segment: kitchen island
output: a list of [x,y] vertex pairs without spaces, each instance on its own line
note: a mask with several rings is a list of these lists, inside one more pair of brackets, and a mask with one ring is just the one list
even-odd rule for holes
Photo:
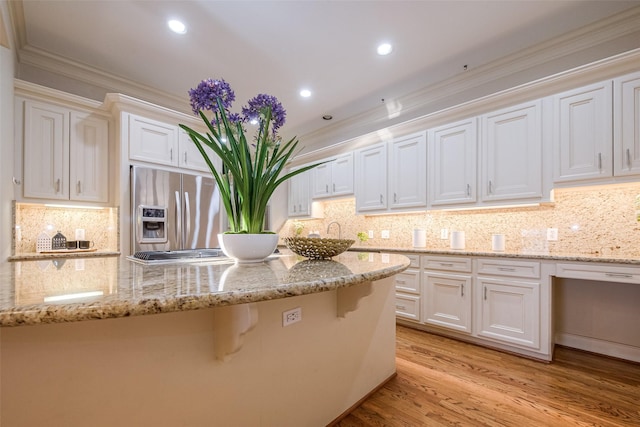
[[[105,257],[88,259],[24,261],[5,264],[1,269],[0,324],[1,425],[57,425],[74,426],[151,425],[161,426],[240,425],[327,425],[395,374],[395,325],[393,276],[407,268],[410,261],[402,255],[347,252],[329,261],[308,261],[286,252],[256,265],[235,265],[226,260],[144,266],[122,257]],[[297,315],[287,316],[288,312],[300,308]],[[282,326],[293,317],[294,323]]]

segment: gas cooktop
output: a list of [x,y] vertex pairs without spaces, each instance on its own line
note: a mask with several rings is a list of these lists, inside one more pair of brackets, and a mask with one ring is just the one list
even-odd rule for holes
[[133,261],[145,264],[155,264],[181,262],[206,261],[213,258],[226,259],[226,257],[220,248],[212,248],[210,249],[196,249],[165,251],[139,251],[134,253],[134,255],[127,258]]

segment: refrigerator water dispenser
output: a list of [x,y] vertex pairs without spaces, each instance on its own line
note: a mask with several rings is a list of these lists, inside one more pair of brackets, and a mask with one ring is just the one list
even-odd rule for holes
[[160,206],[151,206],[139,205],[137,215],[138,226],[137,229],[137,239],[138,243],[164,243],[168,241],[167,225],[168,215],[168,208]]

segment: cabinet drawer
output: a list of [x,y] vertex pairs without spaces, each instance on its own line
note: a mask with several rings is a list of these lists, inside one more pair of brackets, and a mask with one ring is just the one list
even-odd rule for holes
[[414,293],[418,294],[420,289],[420,271],[413,269],[408,269],[394,276],[396,290],[404,292]]
[[470,273],[472,269],[472,265],[471,258],[438,256],[422,256],[422,264],[424,269],[433,270],[440,270],[462,272]]
[[615,265],[590,265],[585,263],[577,264],[564,264],[558,263],[556,266],[556,272],[555,276],[561,278],[567,278],[593,280],[600,281],[640,284],[640,267],[623,266]]
[[410,259],[410,267],[417,268],[421,267],[420,266],[420,255],[412,254],[402,254],[404,255]]
[[402,318],[408,319],[416,321],[420,321],[420,297],[415,295],[411,295],[399,293],[396,293],[395,304],[396,312],[396,316]]
[[503,276],[527,278],[540,278],[540,262],[517,261],[494,259],[477,259],[477,270],[478,274],[499,276]]

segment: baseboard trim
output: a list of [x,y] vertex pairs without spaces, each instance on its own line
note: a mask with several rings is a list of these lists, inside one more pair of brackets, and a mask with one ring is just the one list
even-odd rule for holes
[[555,343],[563,346],[577,349],[608,356],[640,363],[640,348],[633,346],[607,341],[594,338],[565,333],[557,333],[555,337]]
[[397,376],[397,372],[394,372],[393,374],[384,380],[377,386],[350,407],[336,418],[332,422],[327,425],[327,427],[333,427],[337,425],[341,421],[345,418],[354,410],[359,406],[366,400],[383,387],[391,380]]

